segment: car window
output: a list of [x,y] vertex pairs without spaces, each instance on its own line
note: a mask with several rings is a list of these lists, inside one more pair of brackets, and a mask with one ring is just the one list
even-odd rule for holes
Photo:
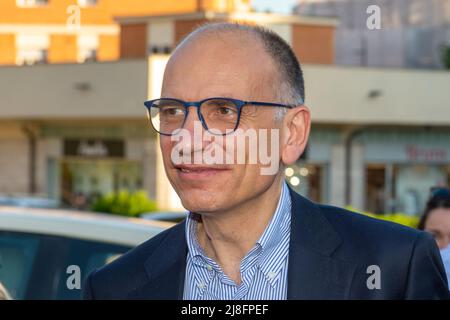
[[13,299],[23,299],[25,296],[28,284],[30,279],[39,245],[40,239],[38,235],[33,235],[9,232],[4,231],[0,231],[0,282],[4,287],[11,297]]
[[[58,290],[54,298],[59,299],[81,299],[82,295],[83,285],[88,275],[97,268],[101,267],[111,262],[130,249],[131,247],[121,245],[75,239],[68,239],[69,243],[66,258],[63,269],[67,272],[61,273]],[[72,288],[73,283],[69,278],[72,273],[67,273],[68,268],[72,266],[72,271],[76,269],[80,271],[81,288]]]

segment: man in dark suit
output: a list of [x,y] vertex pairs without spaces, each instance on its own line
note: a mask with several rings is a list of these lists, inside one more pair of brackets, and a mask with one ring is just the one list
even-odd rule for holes
[[[440,255],[434,240],[429,234],[391,223],[377,220],[334,207],[315,204],[292,191],[283,180],[284,166],[293,164],[304,151],[310,131],[310,111],[304,104],[304,88],[301,68],[289,45],[277,35],[263,28],[238,24],[221,23],[203,26],[192,33],[177,47],[166,67],[162,90],[162,98],[146,102],[151,123],[160,136],[160,143],[166,174],[190,214],[186,220],[154,237],[88,277],[84,289],[85,298],[90,299],[442,299],[448,296],[447,282]],[[272,152],[268,169],[266,161],[252,162],[252,146],[242,148],[236,140],[243,136],[252,139],[251,132],[264,133],[268,130],[273,134],[267,139],[260,135],[253,148]],[[220,155],[232,156],[233,161],[220,162]]]

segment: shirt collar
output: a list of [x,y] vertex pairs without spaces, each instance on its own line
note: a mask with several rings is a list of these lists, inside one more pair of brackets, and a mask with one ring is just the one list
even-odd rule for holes
[[259,261],[259,266],[269,283],[273,286],[277,281],[280,275],[282,269],[286,264],[284,259],[288,257],[289,249],[290,229],[291,215],[291,199],[286,182],[283,182],[280,198],[276,209],[271,221],[257,243],[262,247],[262,249]]
[[[273,286],[276,282],[281,270],[288,255],[288,246],[290,233],[291,211],[291,200],[288,187],[285,181],[282,184],[280,197],[276,208],[274,214],[264,232],[256,243],[254,248],[245,256],[243,260],[249,257],[249,255],[255,251],[258,252],[258,265],[268,281]],[[206,256],[198,241],[197,234],[197,224],[200,217],[198,214],[190,212],[186,220],[186,238],[188,246],[189,255],[194,263],[203,267],[209,265],[216,269],[220,268],[213,260]],[[276,262],[270,262],[274,256],[277,256]],[[256,250],[258,246],[263,250]]]

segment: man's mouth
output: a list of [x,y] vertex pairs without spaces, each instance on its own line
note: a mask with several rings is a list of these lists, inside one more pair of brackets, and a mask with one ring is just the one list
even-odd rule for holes
[[216,166],[194,165],[175,165],[174,168],[180,173],[182,177],[187,178],[193,178],[197,179],[210,177],[216,174],[230,170],[230,168],[225,166]]
[[175,165],[174,167],[178,170],[182,172],[188,173],[191,172],[213,171],[218,171],[229,170],[230,168],[223,166],[212,166],[194,165]]

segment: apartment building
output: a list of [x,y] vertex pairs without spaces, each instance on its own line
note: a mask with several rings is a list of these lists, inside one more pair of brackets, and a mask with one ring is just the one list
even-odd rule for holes
[[29,65],[39,63],[80,63],[88,61],[113,61],[119,59],[121,50],[120,43],[120,29],[114,17],[125,17],[151,15],[191,13],[211,10],[216,12],[245,11],[250,10],[250,2],[243,0],[236,1],[224,0],[166,0],[162,1],[152,0],[130,0],[125,2],[121,0],[1,0],[0,5],[0,65]]

